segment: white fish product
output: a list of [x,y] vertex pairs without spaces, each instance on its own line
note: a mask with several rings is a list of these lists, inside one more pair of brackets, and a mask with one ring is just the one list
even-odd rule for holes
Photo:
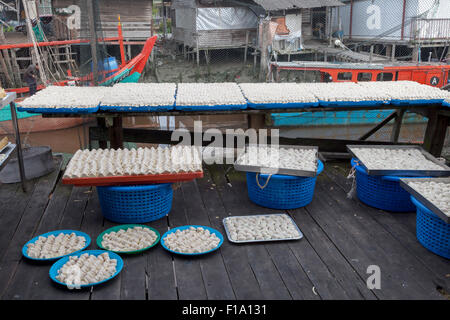
[[133,175],[150,175],[167,173],[196,172],[202,171],[201,149],[194,146],[172,146],[166,148],[162,147],[154,148],[122,149],[116,149],[78,150],[72,158],[67,166],[64,177],[69,178],[96,177]]
[[56,236],[52,234],[46,237],[41,236],[33,243],[28,244],[27,249],[27,253],[31,258],[40,259],[49,259],[66,255],[75,252],[84,248],[86,243],[86,239],[82,236],[78,236],[74,233],[68,234],[61,233]]
[[236,241],[264,241],[286,239],[299,239],[300,234],[297,228],[289,217],[285,215],[261,215],[263,216],[230,217],[224,220],[231,240]]
[[205,106],[228,105],[246,105],[246,101],[239,87],[236,83],[179,83],[177,88],[176,103],[179,106]]
[[57,280],[68,285],[85,285],[99,282],[107,279],[114,275],[116,271],[117,261],[116,259],[111,259],[108,253],[105,252],[97,256],[87,253],[85,253],[79,256],[70,256],[68,261],[58,270]]
[[123,252],[140,250],[149,247],[154,244],[157,239],[157,234],[153,230],[137,226],[132,228],[128,228],[127,230],[122,229],[115,232],[114,231],[103,235],[102,245],[105,249],[118,252]]
[[212,233],[207,229],[200,227],[195,227],[197,228],[191,226],[189,229],[181,230],[177,230],[176,232],[170,233],[163,239],[165,245],[171,250],[176,252],[193,254],[206,252],[215,249],[220,244],[220,239],[213,233]]
[[420,182],[416,181],[412,182],[407,182],[410,187],[414,189],[426,199],[448,216],[450,217],[450,183],[433,181],[426,181]]
[[176,83],[120,83],[115,85],[107,94],[105,94],[101,100],[101,104],[107,106],[130,106],[135,107],[158,106],[173,106],[175,101]]

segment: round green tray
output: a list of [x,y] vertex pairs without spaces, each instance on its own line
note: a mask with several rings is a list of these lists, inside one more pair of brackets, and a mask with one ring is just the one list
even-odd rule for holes
[[[104,231],[97,237],[96,242],[98,247],[105,250],[117,253],[118,254],[135,254],[140,253],[149,249],[156,245],[160,240],[160,233],[155,229],[151,227],[145,225],[137,224],[123,224],[125,225],[120,225],[112,227]],[[105,234],[112,232],[116,232],[122,229],[126,230],[130,228],[134,228],[135,227],[140,227],[149,229],[155,232],[157,236],[157,238],[154,243],[150,246],[139,250],[129,251],[114,251],[103,247],[101,243]]]

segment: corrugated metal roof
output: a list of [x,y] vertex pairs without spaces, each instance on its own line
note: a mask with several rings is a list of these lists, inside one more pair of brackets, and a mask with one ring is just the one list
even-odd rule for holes
[[298,8],[310,8],[330,6],[338,6],[345,5],[341,1],[337,0],[275,0],[277,1],[271,0],[252,0],[261,6],[266,10],[280,10]]

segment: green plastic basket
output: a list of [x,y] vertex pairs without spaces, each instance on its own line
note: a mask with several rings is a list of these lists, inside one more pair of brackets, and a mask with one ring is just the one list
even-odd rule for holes
[[[98,247],[104,250],[110,251],[119,254],[135,254],[140,253],[149,249],[156,245],[160,240],[160,233],[155,229],[151,227],[145,225],[135,224],[123,224],[125,225],[120,225],[112,227],[104,231],[97,237],[96,242]],[[126,230],[135,227],[140,227],[149,229],[156,233],[157,237],[157,238],[151,246],[142,249],[131,251],[114,251],[103,247],[101,243],[102,243],[103,237],[104,235],[112,232],[116,232],[120,230]]]

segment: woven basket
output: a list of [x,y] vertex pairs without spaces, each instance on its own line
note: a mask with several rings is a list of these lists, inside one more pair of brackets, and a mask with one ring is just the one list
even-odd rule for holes
[[417,208],[416,225],[416,233],[418,241],[426,248],[436,254],[446,258],[450,260],[450,224],[446,223],[411,195],[411,200]]
[[410,194],[400,186],[400,177],[394,176],[374,176],[368,175],[363,167],[357,164],[357,160],[352,158],[351,163],[356,170],[356,186],[358,198],[364,203],[370,206],[387,211],[396,212],[411,212],[415,211],[415,207],[410,198]]
[[[283,175],[274,175],[260,174],[251,172],[247,172],[247,181],[248,195],[251,201],[261,206],[274,209],[293,209],[303,207],[307,205],[313,200],[315,185],[317,177],[302,177]],[[324,167],[322,162],[318,159],[318,167],[317,176],[323,171]]]
[[134,186],[97,187],[98,194],[102,211],[105,218],[114,222],[123,223],[144,223],[160,219],[168,214],[171,210],[173,195],[172,184],[153,184],[155,185]]

